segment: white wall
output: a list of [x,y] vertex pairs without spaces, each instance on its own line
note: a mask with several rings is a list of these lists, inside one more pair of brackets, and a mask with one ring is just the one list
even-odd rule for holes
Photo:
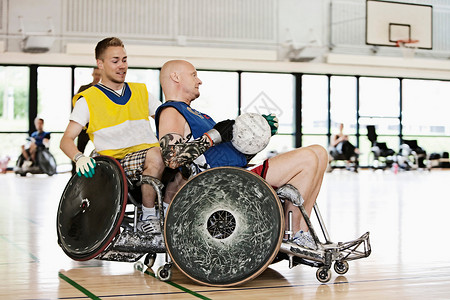
[[[178,36],[180,30],[173,27],[161,27],[160,31],[167,34],[143,34],[139,38],[139,33],[125,34],[134,28],[125,26],[128,20],[122,20],[123,31],[118,34],[125,42],[129,57],[130,66],[155,68],[160,67],[167,59],[178,58],[189,59],[200,69],[317,73],[406,77],[413,78],[450,79],[450,60],[427,58],[404,59],[398,48],[394,56],[379,56],[364,50],[364,54],[329,52],[328,46],[330,31],[329,17],[330,13],[330,1],[286,0],[260,1],[262,7],[254,8],[254,15],[251,9],[257,0],[238,1],[234,0],[199,0],[191,4],[204,5],[209,2],[208,11],[197,12],[198,22],[193,21],[191,29],[183,31],[187,36]],[[106,28],[104,32],[90,32],[97,24],[71,23],[71,31],[68,30],[68,18],[74,22],[68,15],[70,8],[87,9],[80,4],[98,3],[110,3],[114,4],[132,3],[119,0],[78,1],[74,0],[0,0],[3,10],[6,5],[7,26],[0,29],[0,53],[0,64],[94,65],[93,50],[97,41],[114,33],[112,28]],[[46,34],[52,22],[55,40],[48,53],[40,54],[22,53],[21,48],[22,33],[19,16],[22,16],[25,33]],[[171,4],[178,15],[182,14],[180,1],[185,5],[192,0],[148,0],[149,11],[158,6],[162,10],[151,17],[172,18],[176,24],[177,18],[172,16]],[[311,44],[301,55],[313,56],[313,60],[307,63],[286,61],[280,54],[288,39],[292,39],[292,47],[301,47]],[[217,26],[209,30],[202,28],[207,13],[213,13],[218,19],[231,17],[238,22],[243,22],[240,30],[231,30],[223,20],[207,26]],[[217,35],[209,43],[204,41],[211,32]],[[258,24],[265,24],[261,16],[267,19],[268,26],[259,29]],[[246,7],[239,7],[238,3],[245,3]],[[226,37],[220,37],[221,31]]]

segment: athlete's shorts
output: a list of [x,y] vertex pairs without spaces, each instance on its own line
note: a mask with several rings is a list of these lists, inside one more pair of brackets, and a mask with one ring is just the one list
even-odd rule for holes
[[[130,180],[135,181],[133,180],[138,180],[139,176],[143,173],[146,156],[148,150],[153,147],[152,147],[145,149],[127,154],[123,159],[119,160],[124,170],[126,175]],[[154,147],[156,146],[157,144]]]
[[264,179],[266,179],[267,172],[269,167],[269,163],[267,158],[263,163],[259,165],[253,166],[247,169],[248,170],[259,175],[260,176]]
[[[262,164],[258,165],[248,168],[246,169],[248,170],[254,173],[255,173],[264,179],[266,179],[266,177],[269,167],[269,159],[266,159]],[[271,187],[275,190],[279,188],[275,186],[274,186]]]

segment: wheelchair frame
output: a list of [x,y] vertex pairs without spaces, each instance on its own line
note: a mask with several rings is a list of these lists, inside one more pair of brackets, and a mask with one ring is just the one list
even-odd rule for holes
[[[156,276],[162,281],[167,281],[171,279],[173,262],[167,251],[164,236],[164,225],[165,219],[164,210],[160,209],[161,234],[148,234],[137,230],[137,222],[141,205],[131,193],[137,186],[127,178],[126,188],[127,196],[123,205],[127,205],[128,199],[135,208],[130,212],[125,211],[116,235],[101,249],[99,254],[95,254],[87,258],[79,258],[83,260],[94,258],[102,260],[129,262],[135,262],[134,267],[138,270],[143,271],[144,265],[150,268],[154,265],[157,253],[165,253],[165,263],[157,269]],[[334,262],[334,270],[339,274],[344,274],[349,270],[348,261],[368,257],[371,252],[369,237],[369,232],[354,240],[348,242],[332,243],[317,205],[314,205],[314,210],[326,242],[321,242],[303,205],[298,205],[294,203],[300,210],[306,222],[312,236],[317,246],[317,250],[313,250],[300,246],[293,242],[292,221],[292,212],[289,213],[288,221],[289,225],[285,233],[289,238],[281,240],[281,245],[278,251],[280,258],[289,260],[289,268],[302,264],[317,268],[316,277],[320,282],[325,283],[331,279],[331,267]],[[154,181],[146,182],[151,185],[156,192],[158,207],[163,208],[162,186]],[[144,262],[138,261],[145,255]],[[240,284],[247,281],[244,280],[235,284]],[[276,200],[280,200],[277,194]]]

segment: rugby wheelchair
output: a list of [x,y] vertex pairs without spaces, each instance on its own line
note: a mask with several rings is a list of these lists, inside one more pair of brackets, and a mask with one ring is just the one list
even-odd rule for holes
[[377,141],[378,136],[374,125],[367,125],[367,136],[371,144],[371,155],[369,158],[369,165],[374,169],[380,169],[391,168],[397,159],[394,150],[387,147],[386,143]]
[[[353,151],[354,146],[347,142],[343,146],[341,142],[337,147],[329,146],[329,163],[328,172],[332,172],[333,169],[340,168],[344,168],[351,171],[358,172],[359,164],[359,155]],[[347,144],[351,150],[352,154],[344,154],[349,151],[342,151],[342,147],[346,147]]]
[[[115,159],[98,155],[95,175],[89,179],[73,175],[62,194],[57,213],[57,225],[58,243],[66,254],[74,260],[98,259],[102,260],[135,262],[136,269],[143,270],[144,265],[152,268],[157,253],[166,253],[165,263],[157,270],[156,275],[160,280],[166,281],[171,279],[171,269],[174,264],[181,272],[194,281],[204,285],[226,287],[244,284],[260,274],[272,263],[287,259],[291,268],[301,263],[317,268],[316,277],[322,283],[330,281],[332,265],[338,274],[345,274],[349,268],[348,261],[368,257],[371,252],[368,232],[351,242],[335,243],[331,241],[317,206],[314,209],[326,241],[321,243],[301,203],[301,196],[293,186],[285,185],[276,192],[265,180],[250,171],[233,167],[222,167],[210,169],[193,177],[178,191],[167,210],[166,215],[160,209],[161,234],[151,235],[136,230],[140,204],[133,194],[139,184],[149,184],[156,190],[158,206],[162,207],[163,185],[156,180],[142,178],[137,182],[132,182],[126,178],[122,168]],[[289,227],[285,232],[282,199],[293,202],[301,211],[306,220],[317,246],[317,251],[302,247],[293,242],[292,220],[289,216]],[[132,210],[125,208],[130,201]],[[139,260],[145,255],[144,264]]]
[[403,139],[400,148],[397,158],[398,162],[400,168],[407,170],[415,170],[420,168],[424,168],[431,169],[431,164],[427,165],[425,163],[426,158],[427,160],[427,155],[426,151],[417,145],[417,140],[407,140]]
[[50,153],[49,149],[44,146],[39,146],[36,151],[36,162],[31,166],[24,166],[25,159],[22,153],[17,160],[13,171],[21,176],[26,176],[27,173],[36,174],[42,174],[44,173],[50,176],[56,174],[56,170],[57,166],[56,161],[52,154]]

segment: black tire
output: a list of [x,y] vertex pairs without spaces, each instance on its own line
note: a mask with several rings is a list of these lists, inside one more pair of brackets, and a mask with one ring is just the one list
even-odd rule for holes
[[86,178],[83,176],[73,175],[66,186],[60,201],[57,213],[57,227],[58,241],[63,250],[70,258],[81,261],[92,259],[101,253],[110,243],[118,231],[124,216],[127,199],[127,187],[125,175],[118,161],[113,158],[104,156],[100,156],[95,158],[97,165],[95,169],[95,175],[91,178]]
[[281,204],[276,195],[275,191],[260,177],[254,173],[239,168],[229,167],[223,167],[207,170],[194,177],[181,188],[172,201],[167,213],[165,225],[165,235],[166,247],[173,261],[182,272],[190,278],[199,283],[212,286],[232,286],[242,284],[254,278],[264,271],[274,259],[279,250],[284,232],[284,217]]
[[48,149],[44,148],[45,149],[39,149],[36,154],[37,162],[38,165],[41,170],[45,173],[50,176],[56,174],[56,170],[57,166],[55,159]]

